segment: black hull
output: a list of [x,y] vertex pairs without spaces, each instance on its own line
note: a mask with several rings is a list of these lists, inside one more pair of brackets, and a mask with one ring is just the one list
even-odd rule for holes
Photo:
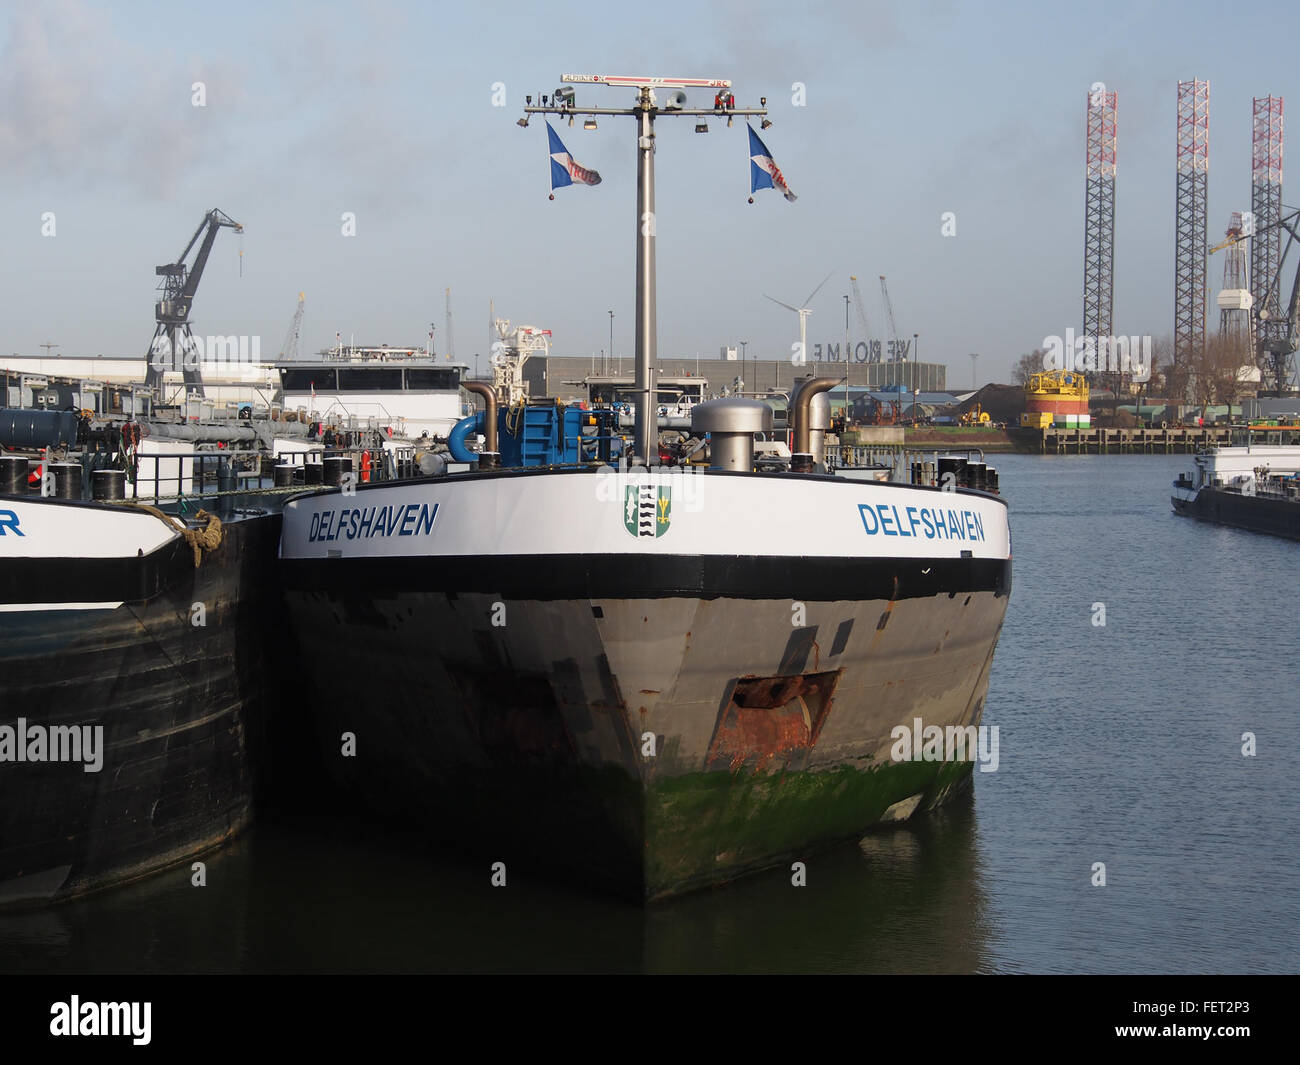
[[1171,501],[1176,513],[1199,520],[1300,541],[1300,502],[1266,496],[1248,496],[1205,486],[1190,500],[1173,497]]
[[[62,900],[136,878],[214,847],[243,829],[252,815],[255,781],[265,750],[270,643],[279,602],[274,565],[281,515],[269,512],[225,521],[222,542],[196,569],[189,546],[171,542],[149,555],[134,559],[0,559],[0,694],[0,726],[26,730],[102,726],[100,771],[87,772],[83,761],[0,761],[0,905]],[[120,599],[121,606],[92,609],[57,608],[59,603],[106,603]],[[204,625],[193,624],[196,603],[204,604]]]
[[[911,721],[911,691],[934,681],[927,711],[977,724],[1011,580],[1010,560],[853,560],[658,557],[630,567],[599,556],[483,557],[469,565],[458,559],[282,561],[286,596],[324,767],[335,782],[373,811],[423,827],[431,837],[514,869],[517,863],[641,903],[702,888],[860,834],[900,801],[917,795],[924,810],[967,784],[969,765],[870,765],[870,750],[896,721]],[[741,678],[768,674],[836,685],[822,718],[840,731],[832,744],[786,747],[781,729],[791,724],[775,710],[723,751],[730,699]],[[807,600],[811,620],[792,638],[789,595]],[[814,602],[833,571],[843,601]],[[662,694],[672,716],[647,716],[647,696]],[[646,759],[645,730],[658,730],[663,752]],[[678,658],[658,651],[687,628]],[[495,605],[506,605],[510,623],[499,628],[490,621]],[[901,661],[914,671],[909,686],[893,684]],[[629,662],[627,644],[644,638],[645,654]]]

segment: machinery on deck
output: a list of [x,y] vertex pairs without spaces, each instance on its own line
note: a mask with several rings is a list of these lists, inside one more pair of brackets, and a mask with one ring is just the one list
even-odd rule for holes
[[517,326],[512,331],[509,319],[497,318],[492,322],[498,338],[492,342],[491,362],[493,369],[493,385],[503,406],[510,407],[522,400],[528,400],[528,386],[524,380],[523,369],[529,358],[535,354],[548,355],[551,330],[528,326]]

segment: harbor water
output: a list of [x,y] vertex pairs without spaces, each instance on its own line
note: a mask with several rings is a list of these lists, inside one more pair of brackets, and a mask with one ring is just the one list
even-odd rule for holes
[[272,807],[234,843],[205,856],[206,886],[193,886],[190,865],[70,904],[0,915],[0,972],[819,972],[1289,972],[1300,958],[1300,808],[1289,776],[1300,744],[1300,715],[1295,694],[1300,544],[1177,518],[1170,508],[1170,482],[1191,463],[1188,457],[1055,457],[993,456],[1011,510],[1015,584],[992,675],[984,725],[998,727],[998,768],[974,774],[974,788],[940,811],[805,859],[806,887],[785,868],[645,909],[526,873],[503,852],[506,883],[495,887],[489,862],[437,850],[411,829],[379,825],[329,799]]

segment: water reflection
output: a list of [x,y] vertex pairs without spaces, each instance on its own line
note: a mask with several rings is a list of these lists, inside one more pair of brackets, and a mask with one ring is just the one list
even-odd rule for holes
[[0,970],[15,972],[236,972],[516,971],[520,972],[971,971],[985,966],[985,904],[977,878],[975,806],[968,792],[936,816],[807,857],[807,887],[795,888],[787,871],[775,871],[645,910],[514,872],[504,890],[490,887],[486,863],[435,852],[416,834],[393,832],[360,820],[329,824],[293,819],[262,824],[207,860],[208,887],[192,887],[189,866],[69,905],[0,916]]
[[966,791],[941,811],[899,827],[873,832],[859,842],[807,857],[807,887],[794,888],[789,870],[776,871],[707,893],[685,897],[646,914],[645,969],[652,972],[971,972],[988,966],[986,904],[979,875],[977,819],[972,792]]
[[[1016,583],[992,674],[985,723],[1001,728],[1001,764],[945,809],[830,851],[807,856],[807,887],[791,887],[789,870],[778,870],[645,910],[510,869],[507,888],[491,888],[487,861],[440,853],[420,836],[317,807],[266,817],[230,847],[208,856],[208,887],[191,888],[189,866],[72,905],[0,915],[0,972],[586,972],[1211,972],[1293,971],[1300,952],[1300,807],[1294,800],[1290,755],[1300,747],[1294,688],[1295,604],[1300,601],[1300,546],[1175,518],[1168,508],[1168,484],[1187,459],[1143,458],[1000,458],[1001,486],[1012,502]],[[1089,873],[1094,862],[1107,862],[1108,886],[1093,887]],[[1258,737],[1258,756],[1242,757],[1241,735],[1249,729]],[[318,803],[319,792],[296,781],[287,791]],[[1091,625],[1094,602],[1107,606],[1106,627]]]

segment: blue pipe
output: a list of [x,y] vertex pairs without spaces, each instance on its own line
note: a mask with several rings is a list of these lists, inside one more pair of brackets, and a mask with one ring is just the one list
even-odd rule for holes
[[465,440],[471,434],[477,434],[483,432],[483,412],[479,411],[475,414],[462,419],[453,427],[448,437],[448,447],[456,462],[472,462],[477,461],[477,453],[470,451],[466,445]]

